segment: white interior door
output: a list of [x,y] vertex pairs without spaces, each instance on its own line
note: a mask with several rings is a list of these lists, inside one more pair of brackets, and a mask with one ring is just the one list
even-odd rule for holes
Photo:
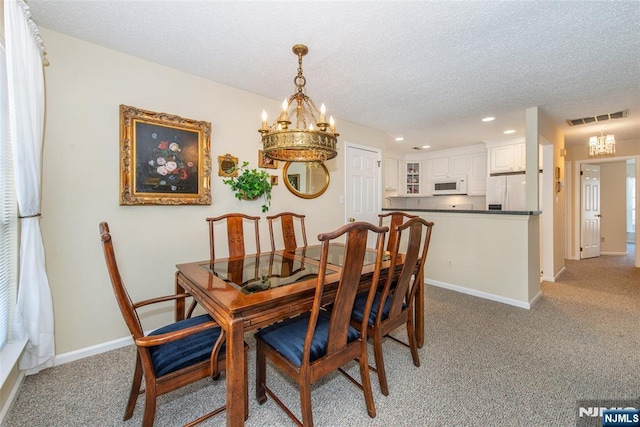
[[581,164],[581,244],[580,259],[596,257],[600,256],[600,167],[599,165]]
[[356,146],[347,144],[346,149],[345,181],[346,183],[346,216],[347,222],[362,221],[378,224],[378,215],[380,211],[380,199],[381,195],[380,174],[381,151],[372,148]]

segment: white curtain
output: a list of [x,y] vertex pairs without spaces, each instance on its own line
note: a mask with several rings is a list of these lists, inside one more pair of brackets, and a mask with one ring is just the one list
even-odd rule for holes
[[45,269],[44,250],[40,227],[40,208],[41,166],[45,103],[43,62],[44,51],[37,27],[30,17],[29,8],[23,0],[4,0],[5,37],[7,56],[7,70],[11,137],[14,145],[14,164],[17,200],[21,221],[19,283],[14,332],[14,338],[25,337],[29,339],[18,368],[29,374],[35,373],[53,364],[54,350],[54,323],[52,297]]

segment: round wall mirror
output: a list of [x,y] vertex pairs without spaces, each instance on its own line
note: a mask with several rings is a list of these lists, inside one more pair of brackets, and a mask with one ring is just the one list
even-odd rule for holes
[[283,179],[286,186],[294,195],[302,198],[309,199],[318,197],[324,193],[328,187],[330,180],[328,171],[324,163],[318,162],[309,164],[301,162],[287,162],[283,169]]

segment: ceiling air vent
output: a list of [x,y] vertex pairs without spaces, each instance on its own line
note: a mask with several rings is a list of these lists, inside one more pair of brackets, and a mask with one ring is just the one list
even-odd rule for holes
[[590,117],[588,117],[577,119],[568,119],[567,122],[570,126],[572,126],[604,121],[612,119],[624,118],[628,116],[628,110],[626,110],[617,112]]

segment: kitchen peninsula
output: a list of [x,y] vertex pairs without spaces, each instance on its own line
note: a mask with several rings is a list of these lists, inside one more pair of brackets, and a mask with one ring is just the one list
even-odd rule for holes
[[435,223],[425,267],[425,283],[492,300],[523,308],[529,309],[540,296],[540,211],[510,211],[447,209],[418,209],[386,208],[382,211],[400,210],[418,216]]

